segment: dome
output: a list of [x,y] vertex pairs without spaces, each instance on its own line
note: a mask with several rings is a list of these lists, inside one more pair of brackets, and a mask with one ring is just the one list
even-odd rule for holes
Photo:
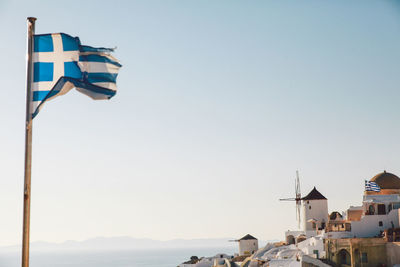
[[397,176],[391,173],[385,171],[381,173],[380,173],[373,177],[370,181],[377,183],[381,189],[400,189],[400,178]]

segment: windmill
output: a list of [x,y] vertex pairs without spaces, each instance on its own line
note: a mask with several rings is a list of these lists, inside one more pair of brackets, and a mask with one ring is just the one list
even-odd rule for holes
[[301,195],[300,184],[299,173],[297,169],[296,173],[295,186],[295,198],[291,198],[279,199],[281,201],[296,201],[296,218],[298,222],[298,228],[300,228],[301,214],[300,216],[301,199]]

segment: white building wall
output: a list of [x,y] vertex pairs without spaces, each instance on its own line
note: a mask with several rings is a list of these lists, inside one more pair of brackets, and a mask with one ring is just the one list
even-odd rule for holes
[[[308,255],[312,257],[324,258],[325,257],[325,253],[323,239],[320,235],[319,237],[312,237],[305,240],[297,244],[297,247],[306,255]],[[318,250],[317,254],[314,252]]]
[[294,260],[290,259],[274,259],[270,261],[269,262],[269,267],[301,267],[301,262],[299,261]]
[[[383,215],[366,215],[362,217],[360,221],[351,221],[351,231],[352,237],[373,237],[379,235],[383,231],[388,228],[392,228],[392,221],[395,228],[399,227],[399,209],[390,210],[389,214]],[[378,226],[380,221],[382,222],[382,226]]]
[[[360,221],[351,221],[351,232],[328,232],[324,234],[324,238],[351,238],[355,237],[359,238],[374,237],[379,235],[386,229],[392,228],[393,225],[396,228],[400,227],[400,215],[399,208],[391,211],[385,215],[366,215],[362,217]],[[382,226],[379,225],[379,222],[382,222]]]
[[305,232],[305,234],[307,238],[312,237],[318,235],[318,232],[315,230],[309,230]]
[[302,214],[303,212],[302,221],[302,230],[304,231],[308,231],[315,230],[312,226],[312,222],[308,222],[308,220],[312,219],[316,219],[317,221],[317,227],[321,227],[321,223],[323,222],[327,223],[329,214],[328,213],[328,203],[326,199],[319,199],[317,200],[302,200]]
[[258,240],[254,239],[250,239],[252,240],[239,240],[239,254],[240,256],[245,255],[252,254],[256,251],[258,250]]

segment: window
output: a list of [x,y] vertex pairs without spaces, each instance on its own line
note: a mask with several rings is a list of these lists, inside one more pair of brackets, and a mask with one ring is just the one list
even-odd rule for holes
[[378,215],[382,215],[386,214],[386,206],[383,204],[378,204]]
[[312,228],[315,229],[316,229],[316,223],[314,222],[312,222]]
[[311,209],[311,206],[309,206],[309,209]]
[[383,226],[383,222],[381,221],[379,221],[379,226]]
[[351,256],[349,252],[345,249],[341,249],[338,254],[340,255],[338,255],[339,257],[339,261],[340,265],[338,266],[349,265],[350,267],[351,263]]
[[319,258],[319,251],[317,250],[313,250],[313,254],[316,255],[316,258]]
[[375,211],[375,209],[373,205],[370,205],[368,210],[370,215],[374,215]]
[[364,251],[361,255],[361,262],[363,263],[367,263],[368,261],[367,253],[365,252]]

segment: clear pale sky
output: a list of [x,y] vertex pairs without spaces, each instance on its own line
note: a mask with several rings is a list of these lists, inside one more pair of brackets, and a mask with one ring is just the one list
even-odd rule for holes
[[0,2],[0,25],[2,60],[0,67],[2,90],[0,145],[0,246],[21,243],[22,222],[25,92],[26,16],[37,16],[36,33],[64,32],[80,38],[82,43],[93,46],[118,47],[115,54],[123,65],[118,80],[118,93],[111,101],[94,101],[74,91],[47,103],[34,121],[31,240],[57,241],[85,239],[98,236],[128,236],[153,239],[237,237],[250,233],[260,239],[283,239],[283,231],[296,228],[294,203],[278,202],[279,198],[293,196],[295,171],[300,170],[302,193],[307,194],[314,185],[327,197],[330,212],[361,204],[364,180],[384,170],[400,175],[400,5],[398,1],[162,1],[4,1]]

